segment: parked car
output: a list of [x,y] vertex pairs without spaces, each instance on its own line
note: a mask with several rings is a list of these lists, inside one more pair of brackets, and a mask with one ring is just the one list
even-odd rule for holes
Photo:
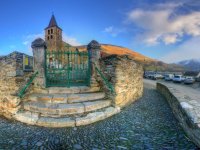
[[172,81],[174,77],[174,75],[172,74],[168,74],[166,75],[165,76],[165,81]]
[[149,78],[149,74],[145,73],[144,76],[144,78]]
[[185,81],[184,79],[184,84],[193,84],[195,81],[196,80],[192,77],[186,77]]
[[175,75],[173,79],[173,82],[179,82],[180,83],[184,81],[186,79],[181,75]]
[[195,80],[196,82],[200,82],[200,77],[196,77]]
[[184,73],[185,76],[192,77],[198,82],[200,82],[200,72],[198,71],[188,71]]
[[186,77],[184,76],[182,76],[182,81],[185,81]]
[[149,74],[148,77],[149,79],[153,79],[154,74],[153,76],[153,74]]
[[157,73],[153,75],[152,78],[153,80],[162,79],[164,77],[160,74],[157,74]]

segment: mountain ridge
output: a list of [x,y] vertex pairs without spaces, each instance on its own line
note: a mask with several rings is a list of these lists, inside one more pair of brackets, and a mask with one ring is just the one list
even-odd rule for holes
[[[132,57],[137,61],[156,61],[156,60],[149,57],[143,55],[139,53],[134,51],[122,46],[118,46],[109,44],[99,44],[101,45],[102,53],[104,53],[104,56],[109,55],[114,55],[112,54],[121,55],[128,55]],[[82,46],[77,46],[75,47],[79,49],[79,51],[86,51],[87,47],[87,45],[80,45]]]
[[179,61],[177,64],[185,67],[187,69],[185,70],[196,71],[200,71],[200,59],[189,59],[187,60]]

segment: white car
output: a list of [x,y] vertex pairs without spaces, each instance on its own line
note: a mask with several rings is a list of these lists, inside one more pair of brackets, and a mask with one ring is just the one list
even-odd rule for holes
[[153,75],[152,78],[153,80],[162,79],[164,77],[160,74],[157,74],[157,73]]
[[174,75],[172,74],[168,74],[166,75],[165,76],[165,81],[172,81],[174,77]]
[[180,83],[186,79],[181,75],[175,75],[173,79],[173,82],[179,82]]
[[149,74],[148,77],[150,79],[154,78],[153,77],[153,74]]
[[186,77],[185,81],[184,79],[184,84],[193,84],[195,81],[196,80],[192,77]]

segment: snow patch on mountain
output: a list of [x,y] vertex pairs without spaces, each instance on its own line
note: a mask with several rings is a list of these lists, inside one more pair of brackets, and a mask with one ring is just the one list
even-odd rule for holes
[[191,59],[189,60],[184,60],[177,63],[178,64],[184,66],[187,70],[196,71],[200,71],[200,59]]

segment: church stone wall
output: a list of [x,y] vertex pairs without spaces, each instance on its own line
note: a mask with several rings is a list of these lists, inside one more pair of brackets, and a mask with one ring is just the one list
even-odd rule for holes
[[143,70],[142,66],[131,59],[127,56],[123,56],[111,55],[100,60],[100,66],[103,73],[109,81],[113,86],[115,90],[116,94],[116,95],[111,94],[102,81],[100,77],[98,77],[103,88],[106,92],[109,98],[110,97],[113,101],[113,105],[121,107],[127,106],[129,104],[133,102],[142,96],[143,92]]

